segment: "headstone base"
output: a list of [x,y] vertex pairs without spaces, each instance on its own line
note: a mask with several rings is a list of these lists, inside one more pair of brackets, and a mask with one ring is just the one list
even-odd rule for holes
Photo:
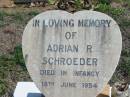
[[20,94],[20,97],[44,97],[39,90],[35,85],[33,82],[18,82],[16,88],[14,92],[14,96],[13,94],[14,97],[19,97]]
[[[14,96],[13,94],[14,97],[19,97],[20,94],[20,97],[45,97],[39,90],[33,82],[18,82],[16,88],[14,92]],[[103,93],[101,93],[96,97],[111,97],[111,87],[108,85],[107,85],[102,92]]]

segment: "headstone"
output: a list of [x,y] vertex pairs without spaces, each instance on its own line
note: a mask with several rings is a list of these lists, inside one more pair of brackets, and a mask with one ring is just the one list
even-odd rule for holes
[[23,34],[22,47],[23,45],[23,52],[27,68],[32,78],[36,85],[40,90],[46,97],[94,97],[98,95],[103,89],[110,79],[114,72],[117,66],[119,59],[121,51],[122,45],[122,39],[120,30],[118,25],[112,18],[105,14],[99,12],[93,11],[80,11],[73,14],[64,11],[56,10],[51,11],[43,12],[29,21],[27,25]]
[[18,82],[16,88],[14,92],[13,97],[40,97],[42,96],[38,96],[41,95],[41,93],[34,83],[32,82]]

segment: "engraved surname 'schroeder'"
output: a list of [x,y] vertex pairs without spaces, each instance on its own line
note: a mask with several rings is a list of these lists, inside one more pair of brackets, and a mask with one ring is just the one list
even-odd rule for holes
[[98,60],[97,58],[88,58],[90,57],[86,58],[81,57],[83,58],[76,58],[78,57],[73,58],[69,57],[68,58],[62,57],[43,57],[42,64],[43,65],[69,65],[67,66],[71,65],[75,65],[76,67],[76,65],[85,66],[97,66]]

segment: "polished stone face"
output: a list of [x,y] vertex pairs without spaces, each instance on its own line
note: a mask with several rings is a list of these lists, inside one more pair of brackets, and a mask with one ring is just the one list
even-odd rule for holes
[[44,12],[33,18],[27,25],[24,32],[23,37],[22,43],[23,47],[23,52],[27,68],[33,80],[42,93],[47,97],[94,97],[99,94],[108,82],[113,74],[117,66],[119,59],[121,51],[122,45],[122,39],[120,30],[116,22],[110,17],[102,13],[94,11],[80,11],[73,14],[64,11],[56,10]]

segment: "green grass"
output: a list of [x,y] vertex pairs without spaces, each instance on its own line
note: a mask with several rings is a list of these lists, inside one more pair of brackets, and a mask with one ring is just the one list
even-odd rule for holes
[[0,95],[4,95],[7,91],[8,86],[7,85],[6,81],[2,79],[0,79]]
[[81,0],[75,0],[75,3],[76,9],[81,9],[82,7],[82,5]]
[[48,0],[48,3],[51,5],[55,3],[57,1],[55,0]]
[[125,9],[121,8],[114,8],[109,5],[105,4],[98,4],[96,8],[94,9],[97,11],[105,13],[111,16],[116,19],[116,18],[121,16],[125,13]]
[[5,11],[0,11],[0,27],[3,27],[4,25],[4,18],[7,14],[6,15]]
[[[0,27],[3,27],[5,24],[10,23],[8,24],[13,23],[14,23],[18,25],[18,24],[22,25],[23,23],[25,25],[27,22],[28,21],[35,16],[39,14],[39,12],[37,11],[21,12],[18,12],[18,11],[10,13],[6,12],[7,11],[0,10]],[[11,18],[9,19],[5,18],[7,17]]]
[[14,49],[14,50],[13,54],[15,63],[20,65],[23,69],[26,69],[25,64],[24,57],[23,59],[22,46],[21,45],[17,45]]
[[110,4],[110,0],[99,0],[99,3],[102,4]]
[[3,55],[1,56],[0,57],[0,95],[6,94],[4,93],[7,92],[8,88],[8,86],[9,86],[7,81],[8,75],[10,70],[9,69],[15,68],[11,66],[14,66],[14,62],[13,61],[10,57],[11,56]]
[[125,27],[130,27],[130,21],[127,19],[123,19],[121,25],[123,25]]
[[[24,79],[25,74],[25,72],[27,76],[27,71],[24,61],[22,51],[21,45],[19,45],[15,47],[13,52],[9,54],[3,55],[0,56],[0,96],[6,93],[4,92],[7,92],[9,87],[10,87],[10,83],[9,80],[14,80],[14,81],[19,79],[20,76],[23,76]],[[18,69],[19,66],[21,69]],[[9,78],[7,77],[11,77],[11,79]]]
[[0,20],[3,20],[5,16],[8,16],[9,15],[6,11],[2,10],[0,10]]
[[41,12],[36,11],[35,11],[28,12],[28,15],[33,16],[35,16],[39,14]]

